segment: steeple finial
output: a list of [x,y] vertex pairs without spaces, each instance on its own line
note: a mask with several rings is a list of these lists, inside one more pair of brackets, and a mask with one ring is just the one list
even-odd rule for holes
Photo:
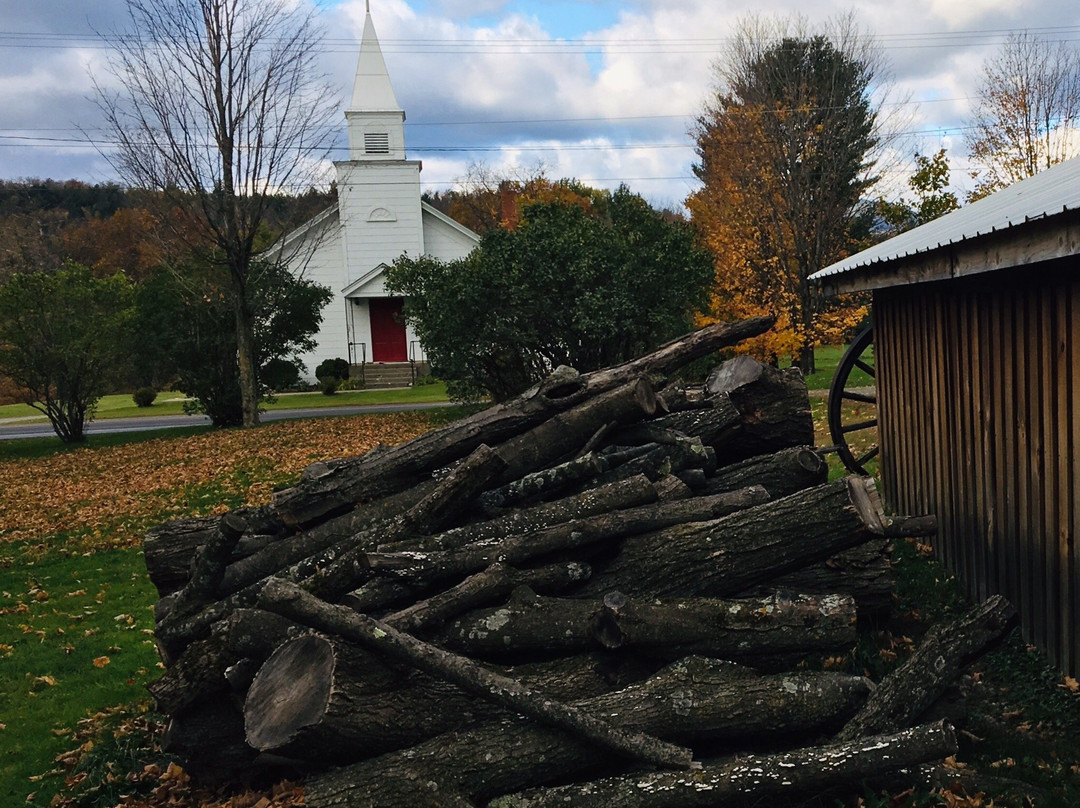
[[370,15],[371,9],[370,4],[370,0],[366,0],[366,13]]

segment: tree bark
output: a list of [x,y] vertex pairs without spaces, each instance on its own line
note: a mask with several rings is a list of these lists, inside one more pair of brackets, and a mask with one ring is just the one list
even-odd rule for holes
[[[507,538],[499,542],[464,547],[457,550],[431,553],[364,554],[345,560],[365,575],[382,574],[415,586],[430,586],[465,577],[498,562],[517,565],[560,551],[599,545],[628,536],[674,525],[692,524],[753,506],[765,500],[764,489],[751,487],[721,495],[665,502],[595,516],[562,524],[549,529]],[[327,593],[332,596],[348,581],[350,569],[330,569],[324,577],[305,582],[305,587],[322,597]],[[324,582],[332,584],[327,591],[323,589]]]
[[692,759],[690,751],[641,733],[623,731],[576,708],[532,691],[465,658],[451,654],[368,617],[320,601],[296,586],[282,581],[271,580],[264,588],[259,600],[264,607],[370,648],[455,684],[480,697],[569,732],[615,754],[665,767],[688,768]]
[[641,378],[593,397],[571,409],[558,413],[532,429],[499,445],[496,449],[507,463],[503,476],[503,482],[511,482],[529,473],[540,469],[563,456],[576,453],[597,429],[609,423],[626,424],[651,415],[656,411],[657,401],[651,385],[645,379]]
[[[707,740],[711,743],[745,744],[747,738],[775,731],[793,737],[815,735],[841,723],[864,701],[869,687],[865,679],[834,673],[794,673],[760,677],[744,668],[718,660],[690,657],[667,667],[647,681],[615,692],[576,702],[576,706],[629,728],[683,741]],[[405,805],[418,808],[438,805],[439,794],[445,789],[479,801],[536,784],[560,780],[614,761],[610,755],[563,732],[521,718],[489,722],[443,734],[411,748],[312,777],[304,788],[309,808],[386,808]],[[429,785],[420,795],[409,786],[418,782]]]
[[788,447],[814,445],[814,430],[807,389],[801,373],[793,368],[781,371],[743,355],[727,361],[711,373],[706,384],[707,391],[714,396],[725,396],[740,414],[740,429],[725,441],[722,448],[718,445],[719,463],[723,465]]
[[884,769],[905,769],[926,762],[945,758],[958,749],[952,726],[942,722],[850,743],[808,748],[773,755],[750,755],[731,762],[713,764],[691,773],[661,773],[610,778],[577,785],[531,790],[504,796],[489,803],[488,808],[563,808],[568,805],[583,808],[618,806],[622,808],[711,808],[718,805],[790,804],[797,798],[858,781]]
[[837,741],[851,741],[864,736],[899,730],[915,722],[933,703],[959,674],[964,663],[980,655],[1000,639],[1015,622],[1016,611],[1004,597],[996,595],[970,609],[951,623],[938,625],[929,631],[911,657],[879,684],[865,706],[837,735]]
[[880,533],[884,516],[871,479],[851,477],[807,490],[710,521],[678,525],[627,539],[609,567],[594,570],[594,576],[580,592],[580,597],[599,597],[611,591],[633,592],[637,597],[689,597],[694,596],[725,597],[770,581],[774,578],[867,541]]
[[591,488],[583,492],[483,521],[459,527],[428,537],[419,537],[378,545],[379,552],[415,551],[422,552],[456,549],[470,544],[494,541],[508,536],[527,533],[573,520],[648,504],[657,501],[657,489],[644,475],[638,475],[621,481]]
[[860,620],[886,616],[892,608],[894,583],[890,551],[891,543],[886,539],[873,538],[863,544],[836,554],[827,559],[787,573],[740,594],[764,593],[780,589],[814,595],[841,593],[852,596],[855,600]]
[[750,484],[762,485],[774,500],[807,488],[823,484],[827,481],[828,473],[827,465],[821,456],[809,446],[784,449],[771,454],[757,456],[741,462],[721,468],[707,481],[701,492],[713,494],[740,488]]
[[386,623],[407,632],[415,634],[424,630],[437,629],[449,620],[467,611],[504,598],[517,588],[524,586],[535,592],[557,592],[588,579],[591,572],[589,565],[578,562],[565,562],[530,570],[519,570],[501,563],[497,563],[466,579],[458,585],[383,618]]
[[485,659],[500,659],[519,654],[570,654],[590,650],[625,648],[639,653],[673,659],[694,653],[752,664],[755,659],[845,649],[856,642],[855,605],[851,598],[839,597],[814,598],[774,596],[740,600],[690,598],[661,601],[633,599],[613,592],[600,601],[545,597],[524,593],[503,606],[474,611],[452,622],[434,641],[460,653]]
[[591,451],[565,463],[525,475],[524,477],[482,494],[480,498],[481,505],[486,508],[502,508],[530,498],[557,492],[577,483],[590,479],[607,470],[608,464],[603,457]]
[[222,595],[237,591],[247,585],[259,581],[330,547],[340,541],[363,534],[371,537],[371,550],[380,535],[371,530],[377,526],[387,524],[414,506],[433,491],[440,481],[429,478],[401,492],[360,506],[348,513],[330,519],[293,535],[280,539],[255,553],[232,563],[226,571],[221,587]]
[[[196,550],[205,543],[217,526],[221,516],[211,516],[169,521],[150,529],[145,535],[143,543],[144,558],[151,581],[157,588],[160,598],[182,589],[189,579]],[[234,510],[230,514],[243,520],[246,534],[256,533],[278,538],[286,534],[286,528],[267,507],[250,508],[245,507]]]
[[[260,669],[244,704],[246,740],[255,749],[306,760],[350,762],[408,747],[440,734],[481,720],[508,719],[514,714],[491,702],[479,699],[446,681],[416,672],[406,674],[391,688],[370,685],[354,661],[359,650],[344,643],[312,635],[283,645]],[[599,695],[615,689],[620,682],[635,681],[649,674],[639,665],[623,670],[604,665],[599,656],[583,656],[498,670],[500,674],[557,700],[575,700]]]
[[651,353],[627,363],[581,376],[564,368],[516,398],[455,423],[423,435],[367,460],[360,458],[339,462],[317,480],[306,480],[275,496],[275,506],[286,523],[296,525],[310,524],[330,514],[351,509],[355,505],[409,487],[418,476],[458,460],[483,443],[494,446],[523,433],[569,407],[639,377],[657,374],[662,376],[715,351],[769,330],[775,318],[763,317],[732,323],[717,323],[667,343]]

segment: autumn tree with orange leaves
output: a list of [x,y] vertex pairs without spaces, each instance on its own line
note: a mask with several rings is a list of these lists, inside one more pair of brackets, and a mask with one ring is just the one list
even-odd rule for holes
[[766,361],[790,355],[807,374],[814,371],[813,348],[824,342],[842,341],[867,312],[864,306],[824,299],[808,276],[847,254],[866,193],[873,185],[874,152],[880,141],[878,114],[872,97],[881,69],[875,50],[848,18],[837,22],[829,34],[806,35],[798,21],[784,20],[770,23],[751,17],[742,23],[727,53],[715,64],[716,96],[696,122],[697,160],[695,171],[704,186],[686,200],[695,225],[716,256],[716,280],[705,321],[735,319],[769,312],[777,317],[776,329],[747,346]]

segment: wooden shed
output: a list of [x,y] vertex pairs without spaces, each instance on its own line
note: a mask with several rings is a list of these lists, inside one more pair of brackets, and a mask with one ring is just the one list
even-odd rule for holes
[[1080,675],[1080,159],[1065,162],[993,195],[826,268],[814,276],[828,295],[870,289],[873,295],[874,350],[883,492],[890,507],[907,514],[936,513],[940,522],[935,551],[974,599],[1001,592],[1019,608],[1024,634],[1067,674]]

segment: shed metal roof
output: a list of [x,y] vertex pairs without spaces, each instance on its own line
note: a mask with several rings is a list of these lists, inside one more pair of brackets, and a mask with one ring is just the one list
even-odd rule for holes
[[[829,266],[813,274],[810,279],[831,283],[835,276],[860,270],[859,275],[870,277],[903,260],[932,254],[978,237],[1001,233],[1034,221],[1043,220],[1071,211],[1080,210],[1080,158],[1074,158],[1055,165],[1034,176],[1013,184],[991,195],[930,222],[898,235]],[[871,289],[876,285],[870,280],[857,285]],[[844,279],[835,278],[841,286],[850,286]],[[967,274],[962,270],[953,274]]]

